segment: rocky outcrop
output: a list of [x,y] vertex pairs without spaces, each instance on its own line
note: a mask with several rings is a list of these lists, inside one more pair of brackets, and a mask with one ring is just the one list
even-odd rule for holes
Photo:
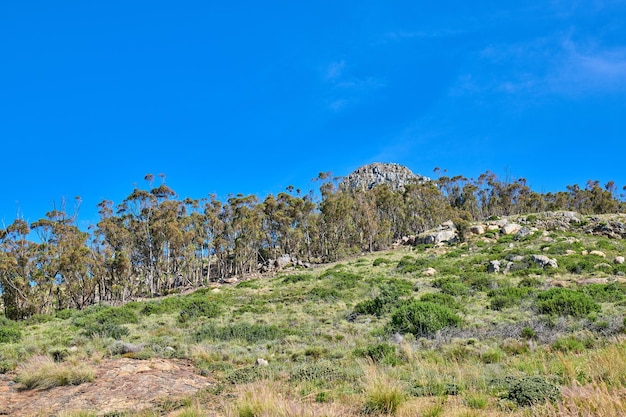
[[544,255],[532,255],[532,260],[542,268],[550,267],[553,268],[558,268],[557,260],[553,258],[550,258]]
[[431,244],[436,245],[442,243],[452,243],[458,240],[458,232],[452,221],[447,221],[441,225],[435,230],[417,235],[415,239],[415,243],[420,244]]
[[391,190],[403,190],[406,185],[414,181],[430,181],[430,178],[420,175],[416,175],[408,167],[393,163],[374,163],[363,166],[359,168],[343,179],[340,188],[347,190],[368,190],[378,185],[385,184],[389,186]]
[[297,258],[287,254],[283,254],[276,259],[267,259],[265,262],[258,264],[258,270],[262,273],[274,271],[279,271],[289,267],[296,267],[307,268],[311,267],[311,264],[298,259]]

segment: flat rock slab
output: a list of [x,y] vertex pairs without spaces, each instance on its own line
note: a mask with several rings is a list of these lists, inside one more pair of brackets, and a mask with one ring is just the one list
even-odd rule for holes
[[45,390],[32,390],[18,391],[18,385],[12,383],[13,375],[0,375],[0,415],[21,416],[55,416],[63,412],[76,411],[91,411],[101,415],[125,411],[138,411],[153,408],[164,400],[175,400],[192,395],[198,391],[214,384],[209,378],[196,374],[193,367],[186,361],[161,359],[139,360],[124,358],[104,361],[96,365],[89,365],[95,368],[95,381],[75,386],[57,387]]

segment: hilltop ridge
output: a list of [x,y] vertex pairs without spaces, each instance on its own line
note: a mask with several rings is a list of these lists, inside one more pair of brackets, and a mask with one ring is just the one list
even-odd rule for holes
[[414,181],[430,181],[430,178],[419,174],[414,174],[408,167],[395,163],[385,163],[378,162],[362,166],[358,168],[346,177],[344,179],[341,184],[342,189],[355,190],[368,190],[378,185],[385,184],[395,191],[399,190],[403,190],[406,185]]

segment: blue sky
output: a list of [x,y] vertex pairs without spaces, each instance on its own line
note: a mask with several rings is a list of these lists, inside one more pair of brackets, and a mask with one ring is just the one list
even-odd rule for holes
[[97,222],[96,203],[105,199],[120,203],[148,173],[165,173],[167,183],[182,197],[200,198],[214,192],[225,199],[229,193],[257,194],[261,198],[292,185],[307,190],[317,187],[310,180],[323,170],[344,176],[363,164],[379,161],[405,164],[415,172],[431,176],[435,166],[473,178],[490,169],[501,176],[524,177],[536,191],[554,191],[592,179],[626,185],[624,162],[626,142],[626,1],[440,1],[317,1],[313,2],[261,1],[107,1],[81,0],[41,1],[6,1],[0,8],[0,134],[3,158],[0,165],[4,186],[0,198],[0,221],[8,224],[19,214],[32,223],[64,199],[82,198],[81,224]]

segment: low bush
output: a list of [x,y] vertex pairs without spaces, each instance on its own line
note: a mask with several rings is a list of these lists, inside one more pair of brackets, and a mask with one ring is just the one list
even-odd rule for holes
[[269,325],[246,323],[240,323],[224,326],[219,326],[213,323],[207,323],[198,330],[195,335],[196,341],[201,341],[207,339],[222,341],[241,340],[250,343],[256,343],[261,341],[274,340],[285,336],[289,333],[285,330],[273,325]]
[[387,343],[381,343],[374,345],[370,345],[363,349],[355,349],[355,355],[371,359],[373,362],[378,363],[394,366],[399,364],[400,360],[397,354],[395,346]]
[[16,343],[20,341],[22,337],[22,333],[20,329],[16,325],[12,324],[5,325],[0,322],[0,343]]
[[309,298],[316,300],[320,300],[327,301],[334,300],[340,298],[340,294],[338,290],[334,288],[318,287],[314,287],[316,288],[311,289],[308,294]]
[[575,335],[571,335],[557,339],[552,345],[552,349],[563,352],[582,353],[588,349],[593,348],[595,344],[595,342],[592,338],[588,337],[576,337]]
[[362,280],[362,276],[346,271],[340,270],[337,268],[331,268],[318,277],[321,280],[327,280],[331,281],[333,288],[341,290],[342,289],[348,289],[357,287],[358,282]]
[[225,379],[228,382],[232,384],[245,384],[254,382],[260,380],[269,378],[269,371],[267,367],[251,366],[247,366],[247,367],[236,369],[226,374]]
[[558,260],[560,268],[563,268],[569,272],[574,274],[591,273],[596,270],[595,266],[605,262],[605,259],[599,256],[595,255],[585,255],[573,254],[566,256],[562,257]]
[[469,290],[467,286],[461,282],[458,278],[450,277],[442,277],[444,278],[439,278],[433,281],[433,286],[440,289],[442,293],[448,294],[454,296],[460,296],[467,295]]
[[556,401],[560,395],[560,391],[559,387],[547,381],[544,377],[538,376],[528,376],[514,379],[509,381],[508,399],[513,401],[520,406],[530,406],[543,403],[547,401]]
[[420,296],[420,301],[424,302],[428,302],[444,306],[453,310],[458,310],[456,311],[462,310],[462,306],[456,301],[454,297],[448,294],[442,293],[428,293]]
[[317,362],[313,363],[309,363],[295,368],[289,373],[289,382],[310,382],[314,381],[327,382],[334,382],[340,380],[344,380],[348,378],[348,376],[333,364],[324,362]]
[[381,284],[378,295],[372,299],[363,301],[357,304],[354,309],[354,313],[359,314],[366,314],[373,315],[380,317],[392,311],[399,303],[402,297],[409,295],[411,292],[411,285],[409,282],[402,280],[390,280]]
[[410,256],[405,256],[401,258],[396,267],[396,270],[400,273],[411,273],[421,271],[424,267],[428,266],[429,261],[425,258],[420,258],[416,259]]
[[528,298],[533,292],[531,288],[527,287],[504,287],[496,290],[492,290],[487,293],[490,298],[490,309],[500,311],[500,310],[518,305],[521,300]]
[[292,275],[288,275],[284,277],[283,277],[281,282],[285,284],[292,284],[294,283],[310,281],[314,279],[314,276],[310,274],[296,274]]
[[392,261],[386,258],[376,258],[373,262],[373,266],[378,266],[384,264],[388,264],[392,263]]
[[214,302],[205,298],[197,298],[191,299],[188,302],[184,303],[179,314],[178,321],[184,323],[190,320],[198,317],[209,318],[214,318],[219,316],[221,312],[220,306]]
[[552,288],[546,291],[541,292],[537,295],[536,306],[539,312],[543,314],[579,317],[583,317],[592,312],[600,310],[600,306],[592,299],[587,295],[577,291],[565,288]]
[[428,337],[433,335],[438,331],[444,328],[457,326],[461,323],[461,319],[450,309],[444,306],[432,303],[413,300],[414,301],[402,303],[393,313],[389,325],[390,332],[410,333],[418,337]]
[[622,301],[626,294],[626,286],[621,283],[612,283],[608,284],[591,284],[583,286],[579,288],[580,292],[589,296],[595,301],[599,303],[609,302],[614,303]]

